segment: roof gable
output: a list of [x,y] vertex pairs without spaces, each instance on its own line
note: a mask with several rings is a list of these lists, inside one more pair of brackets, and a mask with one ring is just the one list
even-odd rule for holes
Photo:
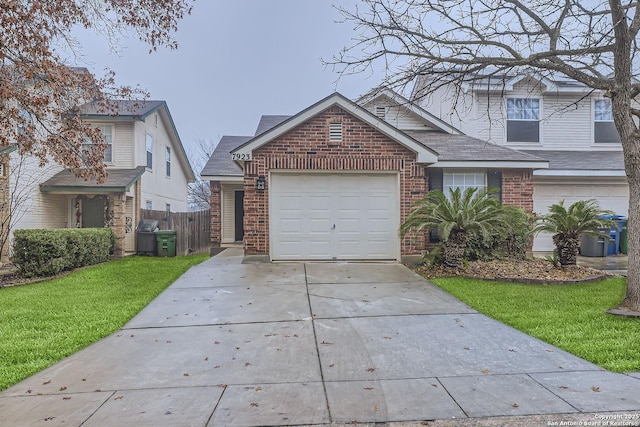
[[251,160],[253,151],[281,136],[298,126],[304,123],[333,106],[337,106],[395,141],[406,148],[416,153],[418,163],[435,163],[437,159],[437,154],[401,131],[385,122],[362,107],[338,93],[334,93],[297,114],[255,137],[231,152],[232,158],[239,161]]
[[108,109],[106,111],[96,102],[92,102],[85,104],[80,107],[80,115],[83,120],[96,121],[122,122],[145,121],[148,117],[157,112],[167,130],[170,139],[173,147],[173,151],[177,156],[188,182],[195,182],[195,175],[166,102],[162,100],[110,100]]
[[360,98],[357,103],[363,107],[381,102],[384,103],[391,103],[408,114],[413,114],[423,121],[429,126],[437,130],[451,134],[462,135],[461,131],[442,120],[395,92],[389,89],[384,89],[380,91],[374,91]]

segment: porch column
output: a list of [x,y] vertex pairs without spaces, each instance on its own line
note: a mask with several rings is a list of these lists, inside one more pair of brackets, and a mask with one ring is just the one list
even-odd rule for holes
[[108,196],[109,200],[109,205],[113,212],[113,221],[110,226],[115,234],[115,242],[114,257],[119,258],[123,257],[125,254],[125,244],[124,242],[126,230],[126,193],[116,193],[116,194]]

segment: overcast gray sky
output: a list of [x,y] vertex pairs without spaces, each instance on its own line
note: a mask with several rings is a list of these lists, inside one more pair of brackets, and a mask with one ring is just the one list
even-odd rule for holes
[[261,114],[294,114],[337,90],[351,99],[363,94],[379,83],[379,79],[366,74],[344,78],[335,86],[338,75],[321,63],[321,58],[331,59],[355,34],[351,23],[335,23],[342,18],[332,4],[352,5],[357,0],[197,0],[192,14],[182,21],[177,36],[180,47],[176,52],[164,49],[148,55],[148,47],[132,39],[122,39],[123,48],[120,55],[111,54],[105,41],[83,32],[81,39],[88,66],[100,75],[105,65],[116,71],[118,84],[139,84],[150,92],[152,99],[166,100],[183,143],[188,146],[198,139],[218,139],[223,135],[252,135]]

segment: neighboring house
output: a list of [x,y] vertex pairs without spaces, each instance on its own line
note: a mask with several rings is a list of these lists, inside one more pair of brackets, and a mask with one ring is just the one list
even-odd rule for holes
[[22,158],[13,153],[12,165],[20,162],[23,169],[12,184],[28,192],[29,196],[19,208],[22,213],[12,229],[31,228],[66,228],[111,227],[117,236],[115,256],[121,256],[136,251],[136,225],[140,218],[140,209],[187,211],[187,184],[194,181],[195,177],[165,101],[112,101],[117,103],[118,116],[103,113],[90,103],[81,107],[82,119],[101,129],[109,146],[104,155],[108,176],[102,184],[77,178],[72,172],[54,164],[39,169],[37,162],[28,157]]
[[10,232],[9,228],[10,222],[10,209],[12,197],[10,183],[10,153],[16,150],[15,144],[10,146],[0,147],[0,265],[9,261],[9,238]]
[[[579,200],[596,199],[602,208],[611,210],[620,215],[628,215],[628,188],[621,145],[613,120],[610,101],[600,92],[565,77],[553,78],[524,73],[515,75],[497,75],[481,78],[465,86],[459,97],[450,86],[425,94],[426,77],[418,81],[413,97],[423,108],[447,123],[460,129],[466,134],[503,146],[517,149],[549,161],[549,168],[533,171],[534,193],[534,213],[547,214],[549,206],[562,200],[568,205]],[[540,234],[534,241],[533,251],[552,251],[554,247],[550,234]]]
[[397,260],[422,254],[429,244],[427,236],[399,238],[399,226],[416,202],[430,190],[457,187],[499,187],[502,201],[532,211],[532,171],[547,167],[547,162],[534,156],[463,135],[460,131],[390,91],[375,96],[365,97],[356,104],[336,92],[293,116],[263,116],[254,136],[223,137],[201,174],[202,179],[211,181],[211,244],[216,246],[243,241],[245,255],[274,260]]

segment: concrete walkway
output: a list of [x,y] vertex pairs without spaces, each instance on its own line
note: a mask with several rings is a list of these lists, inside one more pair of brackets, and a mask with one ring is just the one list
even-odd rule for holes
[[[564,414],[558,420],[585,413],[615,411],[631,416],[640,408],[640,375],[614,374],[475,312],[401,265],[377,263],[242,264],[239,250],[228,250],[187,272],[120,331],[0,394],[0,426],[253,426],[393,422],[435,420],[448,426],[470,421],[476,417],[517,417],[538,414]],[[509,426],[505,418],[475,418],[478,423],[493,419]],[[509,418],[530,425],[535,418]]]

